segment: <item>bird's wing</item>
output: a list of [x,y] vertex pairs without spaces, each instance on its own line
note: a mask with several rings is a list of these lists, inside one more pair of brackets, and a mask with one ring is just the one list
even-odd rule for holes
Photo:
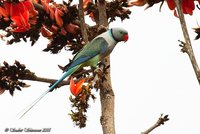
[[106,52],[108,46],[108,42],[102,37],[99,37],[95,39],[89,43],[84,46],[75,56],[71,64],[68,69],[70,69],[82,63],[83,63],[96,56],[99,54],[102,54]]

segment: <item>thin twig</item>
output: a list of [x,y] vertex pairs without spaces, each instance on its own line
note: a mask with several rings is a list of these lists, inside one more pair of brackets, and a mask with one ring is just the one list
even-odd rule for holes
[[[33,74],[34,75],[30,75],[28,76],[23,78],[22,80],[27,80],[41,82],[53,84],[54,83],[58,80],[56,79],[46,78],[37,76]],[[73,77],[75,77],[81,74],[91,73],[93,70],[91,69],[87,69],[89,70],[84,70],[80,72],[73,75]],[[60,87],[65,85],[69,85],[70,79],[68,78],[67,80],[63,80],[63,81],[59,83],[57,87]],[[82,78],[75,80],[75,82],[77,82]]]
[[163,114],[161,114],[161,115],[155,124],[146,130],[146,131],[140,133],[143,134],[148,134],[155,129],[161,125],[164,125],[165,122],[169,120],[168,115],[163,116]]
[[184,53],[185,51],[188,55],[192,64],[194,70],[198,81],[200,85],[200,70],[194,54],[192,46],[189,35],[187,28],[186,23],[183,12],[181,4],[181,0],[175,0],[175,3],[177,8],[178,14],[182,29],[184,38],[185,38],[185,42],[183,46],[183,50],[185,50]]
[[[28,77],[22,80],[27,80],[40,82],[49,83],[51,84],[56,82],[58,80],[56,79],[47,78],[41,77],[36,76],[34,77]],[[59,83],[60,84],[56,87],[60,87],[65,85],[69,85],[69,79],[68,79],[66,80],[65,80]]]

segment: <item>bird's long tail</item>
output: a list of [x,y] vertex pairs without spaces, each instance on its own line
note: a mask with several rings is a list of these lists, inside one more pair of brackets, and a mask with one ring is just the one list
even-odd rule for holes
[[19,117],[20,115],[19,119],[21,119],[23,117],[25,117],[23,116],[29,112],[27,111],[29,111],[43,98],[47,93],[51,91],[62,81],[67,77],[74,73],[79,67],[80,66],[76,66],[72,68],[65,72],[64,73],[60,79],[56,81],[53,85],[40,96],[32,103],[19,113]]

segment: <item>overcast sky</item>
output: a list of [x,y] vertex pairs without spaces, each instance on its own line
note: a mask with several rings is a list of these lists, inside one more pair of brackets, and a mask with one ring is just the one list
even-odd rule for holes
[[[159,12],[159,5],[144,11],[143,7],[134,7],[132,11],[131,19],[123,22],[119,21],[112,24],[111,27],[123,27],[129,31],[129,41],[125,43],[119,43],[111,55],[111,71],[112,83],[115,94],[115,114],[116,132],[119,134],[138,134],[145,130],[155,122],[161,113],[168,114],[170,119],[165,125],[158,128],[151,133],[154,134],[167,134],[171,133],[184,134],[192,133],[196,134],[200,133],[199,125],[200,115],[200,88],[187,54],[181,54],[178,39],[183,40],[181,28],[179,24],[179,20],[173,16],[173,11],[170,11],[165,2],[161,12]],[[71,110],[69,98],[70,93],[68,86],[64,86],[49,94],[21,120],[16,119],[18,113],[40,95],[48,88],[49,84],[27,81],[32,86],[20,92],[16,91],[13,97],[7,92],[0,96],[0,133],[3,134],[6,128],[31,128],[36,129],[51,128],[50,134],[66,133],[71,134],[102,134],[100,122],[100,105],[98,92],[96,94],[97,98],[95,102],[91,101],[87,115],[88,119],[86,128],[80,129],[74,125],[68,114]],[[33,47],[23,42],[6,47],[5,42],[1,42],[0,47],[0,63],[6,61],[11,65],[16,60],[26,64],[27,68],[33,71],[39,76],[43,76],[51,78],[58,78],[63,74],[56,65],[66,65],[71,57],[68,52],[64,50],[57,55],[42,52],[48,42],[45,38],[41,38]],[[188,27],[192,41],[196,57],[198,62],[200,61],[200,40],[194,41],[195,35],[191,28],[197,27],[200,22],[199,15],[199,11],[196,11],[194,16],[186,16]]]

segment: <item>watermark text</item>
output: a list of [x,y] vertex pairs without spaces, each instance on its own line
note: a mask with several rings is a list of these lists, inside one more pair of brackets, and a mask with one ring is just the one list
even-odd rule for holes
[[21,132],[25,132],[26,134],[26,132],[31,133],[31,132],[38,133],[46,133],[51,132],[51,128],[6,128],[5,127],[4,132],[13,132],[14,133],[19,132],[17,133]]

